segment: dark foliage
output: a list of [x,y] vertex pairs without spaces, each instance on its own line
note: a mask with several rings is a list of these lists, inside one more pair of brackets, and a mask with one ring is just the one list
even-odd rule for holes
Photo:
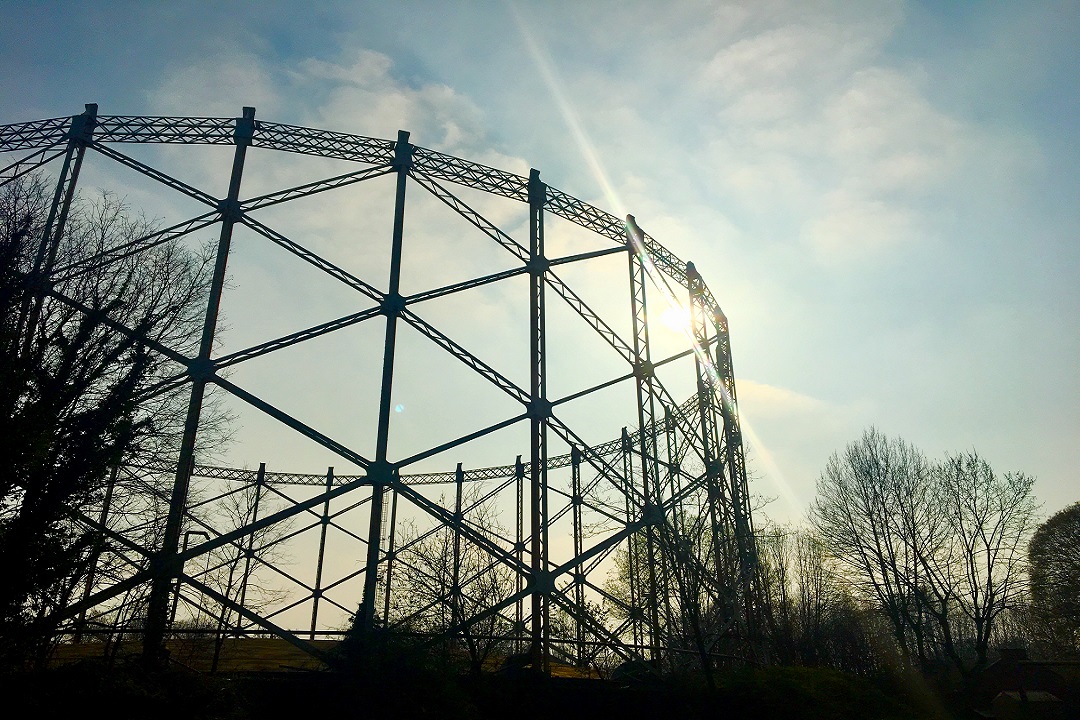
[[[548,677],[528,672],[470,673],[463,652],[456,662],[426,636],[378,630],[366,636],[354,632],[339,646],[333,672],[289,679],[295,687],[286,694],[295,698],[314,696],[298,690],[302,686],[320,687],[320,709],[328,713],[347,710],[351,703],[362,703],[369,712],[380,717],[505,718],[619,717],[624,719],[668,717],[690,720],[723,717],[735,720],[779,717],[812,720],[947,718],[928,686],[915,676],[878,675],[862,677],[828,668],[787,667],[783,666],[715,670],[713,688],[702,672],[636,679],[608,680]],[[300,702],[284,712],[283,706],[260,693],[258,705],[259,717],[289,717],[289,713],[309,712]],[[263,685],[269,694],[276,692],[268,681]]]
[[[0,457],[0,600],[0,662],[11,665],[39,659],[54,628],[53,615],[70,600],[101,537],[81,521],[99,500],[111,471],[126,458],[149,459],[173,446],[182,414],[177,393],[143,397],[144,391],[167,371],[176,371],[142,341],[170,344],[182,351],[191,345],[205,288],[206,255],[166,242],[140,253],[105,263],[94,261],[105,250],[152,233],[151,223],[131,217],[123,203],[107,193],[94,203],[77,202],[68,218],[67,231],[55,244],[55,273],[34,272],[48,252],[39,252],[46,230],[48,195],[41,180],[22,180],[0,187]],[[116,324],[126,326],[131,332],[119,332]]]
[[276,673],[228,677],[176,672],[149,672],[137,664],[113,666],[86,662],[72,667],[0,677],[0,691],[24,698],[23,708],[37,717],[67,717],[92,711],[107,712],[110,718],[185,718],[189,720],[291,720],[300,717],[442,718],[446,720],[477,720],[512,717],[521,720],[588,717],[618,717],[627,720],[663,718],[753,720],[772,717],[799,720],[915,720],[947,717],[935,702],[914,689],[894,683],[858,678],[831,670],[781,667],[717,673],[717,687],[711,691],[702,684],[655,683],[630,686],[609,681],[518,676],[441,674],[429,668],[414,672],[399,665],[365,673],[347,672]]
[[1044,651],[1051,656],[1080,658],[1080,503],[1075,503],[1052,516],[1036,529],[1029,546],[1031,597],[1031,613],[1037,640],[1044,646]]
[[42,718],[107,717],[111,720],[144,720],[149,717],[161,720],[243,720],[256,717],[247,711],[248,704],[233,681],[216,677],[180,672],[158,673],[148,672],[142,663],[132,662],[110,666],[101,662],[84,661],[78,664],[56,669],[0,675],[0,690],[6,698],[18,698],[18,716]]

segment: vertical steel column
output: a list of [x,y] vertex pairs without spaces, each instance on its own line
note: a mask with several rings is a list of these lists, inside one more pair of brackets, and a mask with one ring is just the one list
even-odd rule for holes
[[[521,455],[517,455],[515,466],[516,502],[516,522],[515,553],[519,567],[523,566],[525,549],[524,534],[524,466]],[[520,572],[515,576],[515,591],[519,597],[515,604],[515,654],[521,654],[523,647],[522,639],[525,631],[524,622],[524,601],[520,596],[524,586],[524,578]]]
[[[637,587],[639,578],[637,577],[638,555],[636,536],[632,534],[627,537],[627,568],[629,579],[628,587],[629,591],[631,627],[635,651],[639,650],[643,642],[641,627],[641,608],[638,602],[639,595]],[[632,445],[627,428],[623,427],[621,431],[621,441],[620,445],[623,464],[623,475],[627,480],[628,487],[632,485]],[[624,497],[624,508],[627,525],[632,521],[634,508],[631,507],[630,492],[625,492]]]
[[65,228],[87,146],[91,142],[97,119],[97,104],[86,104],[84,113],[73,117],[67,135],[68,145],[46,222],[36,254],[32,271],[32,280],[37,286],[34,292],[27,295],[20,311],[19,328],[23,333],[23,354],[28,356],[44,302],[44,294]]
[[756,608],[760,596],[757,553],[750,506],[744,451],[738,414],[730,341],[727,319],[715,306],[712,310],[714,330],[717,336],[716,351],[716,368],[722,388],[720,410],[724,425],[724,448],[727,461],[736,549],[738,553],[740,586],[743,594],[743,603],[747,637],[755,638],[757,629]]
[[714,563],[719,588],[729,587],[729,597],[719,600],[729,603],[735,632],[741,632],[741,622],[738,598],[730,590],[732,553],[730,528],[724,513],[728,502],[724,489],[723,464],[713,399],[712,385],[715,379],[710,375],[711,365],[707,351],[708,343],[705,304],[704,300],[705,288],[703,280],[692,262],[688,262],[686,267],[691,313],[691,327],[695,345],[695,367],[697,378],[698,409],[711,523]]
[[161,660],[167,618],[168,592],[171,579],[178,577],[181,570],[176,561],[194,458],[195,447],[206,385],[215,372],[211,358],[233,229],[241,214],[239,195],[247,149],[251,143],[255,129],[255,107],[244,107],[242,117],[237,118],[234,136],[236,145],[227,198],[220,203],[221,228],[198,356],[188,369],[192,384],[187,413],[161,549],[151,561],[155,571],[148,602],[143,651],[145,660],[156,662]]
[[[669,552],[675,567],[672,573],[680,590],[688,586],[693,587],[696,570],[689,561],[690,552],[689,539],[685,533],[686,518],[680,507],[673,510],[670,521],[671,545]],[[664,418],[663,422],[666,450],[668,483],[672,497],[681,496],[683,488],[677,425],[670,406],[664,405]],[[688,597],[681,605],[686,605],[691,601]],[[668,610],[669,618],[674,617],[669,606]]]
[[[583,552],[583,541],[582,508],[583,501],[580,474],[581,453],[577,446],[572,446],[571,452],[572,487],[573,533],[574,558],[580,557]],[[574,600],[577,608],[576,619],[577,660],[579,666],[584,665],[584,642],[585,636],[583,616],[585,612],[584,587],[584,573],[582,567],[577,567],[574,572],[573,578],[574,586]]]
[[554,586],[548,567],[547,488],[547,429],[552,407],[547,399],[545,308],[544,302],[545,274],[550,264],[544,254],[543,210],[546,199],[546,187],[539,177],[539,172],[533,168],[530,172],[528,187],[530,214],[530,257],[528,264],[530,275],[530,439],[530,468],[532,552],[532,586],[531,651],[534,670],[546,673],[548,669],[549,598]]
[[464,472],[461,463],[458,462],[455,473],[455,494],[454,529],[451,593],[451,602],[452,624],[456,626],[462,619],[460,576],[461,570],[461,526],[463,518],[462,505]]
[[[691,540],[685,533],[685,516],[680,512],[673,512],[671,520],[671,554],[675,567],[673,577],[681,599],[679,609],[683,628],[689,628],[709,687],[713,687],[712,665],[702,624],[701,602],[700,593],[705,580],[694,561],[695,552]],[[682,488],[678,433],[672,407],[664,405],[664,427],[671,496],[681,496]],[[669,606],[669,617],[674,617]]]
[[632,322],[633,326],[637,409],[638,413],[638,450],[640,458],[644,504],[642,511],[645,522],[646,549],[648,562],[650,642],[651,658],[653,662],[659,662],[662,633],[659,616],[660,593],[666,593],[666,588],[662,588],[657,578],[658,566],[656,548],[657,525],[663,522],[656,478],[655,449],[655,436],[650,444],[648,434],[655,431],[654,413],[653,367],[651,361],[647,318],[645,252],[643,237],[632,216],[628,216],[626,226]]
[[[247,589],[250,577],[254,546],[254,533],[250,533],[247,537],[247,544],[244,552],[245,560],[245,565],[241,582],[241,587],[239,599],[239,604],[241,608],[245,607]],[[262,491],[265,480],[266,463],[260,463],[255,484],[255,495],[250,523],[254,524],[258,521]],[[237,629],[239,629],[241,617],[238,613],[237,622]]]
[[396,525],[398,502],[398,492],[391,488],[392,498],[390,516],[390,523],[386,559],[386,571],[384,583],[384,604],[383,623],[384,627],[388,627],[390,622],[390,609],[392,586],[392,579],[395,556]]
[[[174,592],[171,610],[168,624],[171,625],[174,623],[179,601],[181,589],[181,581],[178,576],[171,588]],[[209,539],[208,533],[203,531],[188,530],[184,532],[183,537],[182,551],[186,551],[189,547],[191,535],[200,536],[205,540]],[[202,607],[200,603],[199,611],[201,616]],[[183,569],[183,564],[181,564],[180,572],[182,573]],[[209,562],[209,557],[206,561]]]
[[[671,495],[676,496],[681,494],[682,489],[680,456],[679,452],[677,426],[671,406],[664,405],[664,422],[665,442],[667,450],[668,475]],[[683,518],[675,517],[672,524],[678,527]],[[678,407],[674,410],[678,413]]]
[[[91,549],[91,556],[83,591],[82,600],[86,601],[91,594],[96,578],[97,563],[104,548],[104,537],[103,533],[98,533]],[[119,466],[117,465],[111,470],[110,478],[106,487],[98,522],[101,527],[106,528],[113,494],[118,474]],[[77,630],[73,639],[75,643],[81,642],[83,633],[85,629],[87,609],[84,608],[80,613],[76,625]]]
[[309,639],[315,640],[319,602],[322,595],[321,582],[325,555],[326,537],[330,520],[330,493],[333,488],[333,467],[329,467],[326,475],[325,490],[325,496],[321,518],[320,541],[316,569],[316,575],[312,594],[313,600]]
[[392,480],[395,470],[388,461],[388,447],[392,401],[392,392],[397,322],[405,303],[399,291],[401,270],[406,188],[408,175],[412,162],[413,147],[409,142],[409,132],[399,131],[395,147],[394,167],[397,173],[392,247],[388,290],[380,310],[387,317],[384,347],[380,407],[375,460],[368,469],[372,490],[363,597],[359,615],[359,625],[362,631],[373,630],[377,591],[378,571],[381,537],[382,509],[386,487]]

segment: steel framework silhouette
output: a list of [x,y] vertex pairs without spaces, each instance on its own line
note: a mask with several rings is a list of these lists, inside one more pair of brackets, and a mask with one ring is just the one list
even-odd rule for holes
[[[119,575],[88,577],[83,595],[63,611],[64,629],[78,637],[120,616],[136,589],[149,589],[134,625],[152,651],[194,607],[222,620],[229,635],[272,633],[319,657],[323,651],[312,640],[328,635],[326,612],[353,614],[359,631],[390,629],[427,634],[434,641],[498,643],[499,653],[526,652],[538,670],[553,659],[582,665],[604,658],[676,664],[710,663],[718,655],[745,654],[754,635],[758,604],[756,554],[726,317],[698,272],[640,229],[631,215],[624,221],[545,184],[534,169],[527,178],[413,145],[407,132],[385,140],[256,120],[253,107],[237,118],[99,116],[94,104],[78,115],[0,127],[0,152],[25,154],[0,171],[0,186],[48,166],[57,181],[36,271],[47,279],[72,270],[49,264],[62,235],[83,166],[90,157],[119,164],[205,206],[202,213],[105,251],[85,262],[104,265],[208,228],[217,230],[216,257],[198,353],[194,358],[149,341],[107,316],[99,321],[175,362],[176,373],[152,392],[191,392],[179,456],[168,462],[134,462],[117,470],[130,478],[170,475],[166,514],[141,520],[164,529],[150,546],[104,504],[81,518],[130,569]],[[364,454],[229,379],[226,369],[365,322],[383,322],[378,410],[373,453]],[[234,229],[241,226],[358,294],[365,309],[233,352],[214,353]],[[401,362],[399,331],[407,326],[514,401],[517,410],[499,421],[403,457],[392,453],[395,370]],[[259,221],[261,209],[380,178],[394,182],[388,282],[380,287]],[[204,397],[212,385],[356,466],[352,474],[276,472],[208,466],[195,457]],[[474,234],[506,252],[510,267],[416,293],[403,295],[401,280],[408,189],[436,198]],[[527,281],[527,314],[515,322],[528,327],[527,385],[520,384],[422,317],[427,302],[512,280]],[[562,303],[621,365],[621,371],[568,395],[548,393],[551,302]],[[219,198],[119,150],[131,144],[230,145],[234,152],[226,193]],[[242,181],[253,150],[306,155],[338,161],[342,173],[255,197],[243,196]],[[558,273],[613,256],[627,257],[626,316],[618,323],[595,311]],[[512,426],[528,428],[528,446],[506,448],[504,465],[423,473],[430,462]],[[600,443],[563,416],[576,403],[614,389],[630,397],[636,416],[613,419],[613,439]],[[684,348],[658,358],[650,334],[650,308],[674,301],[690,312]],[[518,240],[465,201],[460,187],[527,207],[527,237]],[[551,256],[544,228],[553,218],[569,221],[603,242],[598,248]],[[233,527],[217,525],[201,510],[242,494],[249,502]],[[266,549],[291,542],[316,556],[299,571],[276,563]],[[254,603],[253,565],[285,582],[289,592]],[[690,399],[674,398],[660,375],[679,367],[694,377]],[[222,551],[232,552],[228,585],[212,584],[213,566]],[[330,556],[355,555],[357,566],[332,578]],[[310,609],[310,623],[299,627],[295,611]],[[46,282],[42,291],[61,303],[66,299]],[[192,498],[193,482],[211,490]]]

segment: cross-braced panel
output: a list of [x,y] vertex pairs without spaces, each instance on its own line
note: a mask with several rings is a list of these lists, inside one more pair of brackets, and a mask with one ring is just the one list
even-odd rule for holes
[[[318,639],[338,634],[351,617],[357,632],[391,631],[454,647],[479,667],[512,654],[526,655],[537,669],[555,661],[584,666],[646,660],[653,669],[699,666],[746,652],[754,624],[756,560],[726,318],[699,274],[627,218],[626,222],[545,184],[535,170],[527,178],[412,145],[405,131],[392,141],[264,122],[248,107],[241,118],[108,117],[89,107],[79,116],[0,127],[0,153],[23,153],[0,171],[0,186],[42,170],[54,173],[56,190],[34,271],[47,279],[35,308],[58,303],[95,316],[95,322],[162,358],[161,370],[140,390],[142,400],[183,395],[184,431],[167,453],[129,458],[106,482],[108,490],[78,518],[101,538],[83,594],[58,612],[71,634],[139,632],[151,651],[171,635],[277,635],[318,656]],[[205,232],[214,233],[204,319],[187,343],[171,343],[65,295],[65,283]],[[163,207],[197,209],[70,262],[55,257],[81,174],[94,164],[131,175],[171,199]],[[285,450],[268,465],[242,442],[228,452],[257,470],[205,462],[209,393],[336,460],[338,470],[299,471],[303,456]],[[185,164],[175,152],[137,155],[127,144],[223,145],[232,165],[213,191],[180,176],[211,177],[224,158]],[[334,420],[311,411],[310,375],[330,384]],[[228,308],[231,298],[255,287],[251,322],[239,326]],[[353,245],[325,241],[330,226],[372,233]],[[350,352],[330,359],[319,350],[343,337]],[[299,155],[318,175],[275,185],[279,178],[300,178]],[[419,397],[426,412],[410,417],[402,397]],[[287,383],[273,371],[275,360],[286,364]],[[368,382],[367,391],[351,392],[358,377]],[[223,306],[233,326],[218,328]],[[265,319],[293,321],[287,332]],[[272,297],[292,299],[275,312]],[[340,405],[356,407],[341,421]]]

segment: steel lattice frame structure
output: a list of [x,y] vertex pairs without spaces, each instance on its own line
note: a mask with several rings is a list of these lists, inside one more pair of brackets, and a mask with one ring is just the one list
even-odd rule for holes
[[[448,606],[450,614],[436,635],[459,638],[487,620],[510,649],[527,650],[538,669],[554,658],[585,664],[602,652],[617,659],[670,660],[744,651],[754,631],[757,587],[756,557],[727,321],[699,273],[637,227],[545,184],[534,169],[527,178],[412,145],[405,131],[392,141],[260,121],[250,107],[238,118],[98,116],[95,104],[79,115],[0,127],[0,152],[26,154],[0,171],[0,186],[52,164],[57,183],[36,270],[47,279],[66,269],[50,264],[64,227],[84,160],[91,154],[114,161],[206,206],[205,212],[90,258],[92,264],[107,264],[206,228],[218,228],[216,259],[198,354],[193,357],[135,336],[176,364],[176,373],[154,391],[190,387],[190,401],[179,455],[169,467],[125,467],[125,474],[166,471],[173,477],[160,545],[144,547],[102,513],[81,520],[106,538],[112,552],[131,558],[131,570],[123,579],[88,580],[85,596],[62,613],[73,623],[106,611],[133,588],[150,586],[143,634],[147,649],[161,647],[182,586],[199,590],[200,600],[239,615],[233,633],[271,632],[316,655],[320,599],[350,613],[355,609],[327,598],[331,588],[362,577],[357,627],[413,627],[434,606]],[[364,456],[227,379],[222,370],[373,318],[386,319],[375,456]],[[237,352],[213,355],[233,228],[242,225],[363,296],[371,307]],[[407,325],[517,402],[519,411],[498,423],[402,459],[389,456],[397,328]],[[389,285],[384,291],[258,221],[256,210],[384,176],[396,182]],[[204,395],[209,384],[221,389],[358,467],[356,474],[303,474],[196,465],[195,449]],[[410,185],[432,195],[516,260],[513,268],[405,297],[400,290],[406,190]],[[422,302],[521,276],[528,281],[529,384],[520,386],[419,316]],[[184,564],[222,548],[239,548],[246,564],[262,562],[253,546],[256,534],[285,520],[314,519],[299,532],[321,534],[314,583],[292,577],[300,591],[284,608],[249,607],[246,582],[238,596],[213,587]],[[566,397],[548,396],[547,304],[562,300],[623,362],[623,373]],[[408,545],[394,537],[400,502],[428,519],[428,529],[411,543],[438,532],[452,539],[452,582],[426,607],[400,606],[393,579],[412,572]],[[227,195],[218,198],[120,151],[128,143],[228,145],[234,148]],[[623,337],[555,273],[562,266],[620,254],[627,256],[631,337]],[[251,148],[331,158],[350,166],[344,174],[247,199],[240,194],[245,163]],[[618,438],[591,446],[559,416],[561,408],[594,392],[620,384],[632,389],[637,414]],[[529,428],[529,444],[512,464],[430,473],[411,472],[414,464],[520,422]],[[682,301],[691,313],[692,343],[675,355],[653,358],[647,311],[649,283]],[[223,531],[202,520],[188,496],[193,477],[217,481],[222,491],[199,505],[254,487],[255,511],[241,526]],[[520,243],[471,207],[452,189],[458,185],[527,205],[529,239]],[[559,217],[611,242],[602,249],[554,258],[545,254],[545,217]],[[322,577],[328,526],[352,536],[365,557],[359,570],[334,581]],[[697,392],[679,403],[655,372],[664,365],[692,358]],[[470,510],[505,495],[516,512],[514,528],[503,533],[472,519]],[[467,602],[481,576],[495,569],[509,573],[512,583],[480,606]],[[620,596],[595,578],[614,553],[623,552],[625,592]],[[311,605],[311,628],[289,629],[276,623],[283,610]],[[572,551],[555,552],[551,532],[560,522],[571,525]],[[472,578],[461,577],[463,545],[485,558]],[[454,490],[453,504],[434,501],[421,491],[439,483]],[[589,608],[589,598],[617,609],[616,619],[602,620]],[[361,507],[367,533],[347,528],[342,518]],[[259,500],[277,496],[281,508],[259,517]],[[134,331],[109,318],[100,319],[115,332],[134,337]],[[462,505],[466,482],[481,489]],[[331,501],[350,503],[331,514]],[[553,623],[556,611],[569,622]],[[192,534],[206,541],[189,545]]]

